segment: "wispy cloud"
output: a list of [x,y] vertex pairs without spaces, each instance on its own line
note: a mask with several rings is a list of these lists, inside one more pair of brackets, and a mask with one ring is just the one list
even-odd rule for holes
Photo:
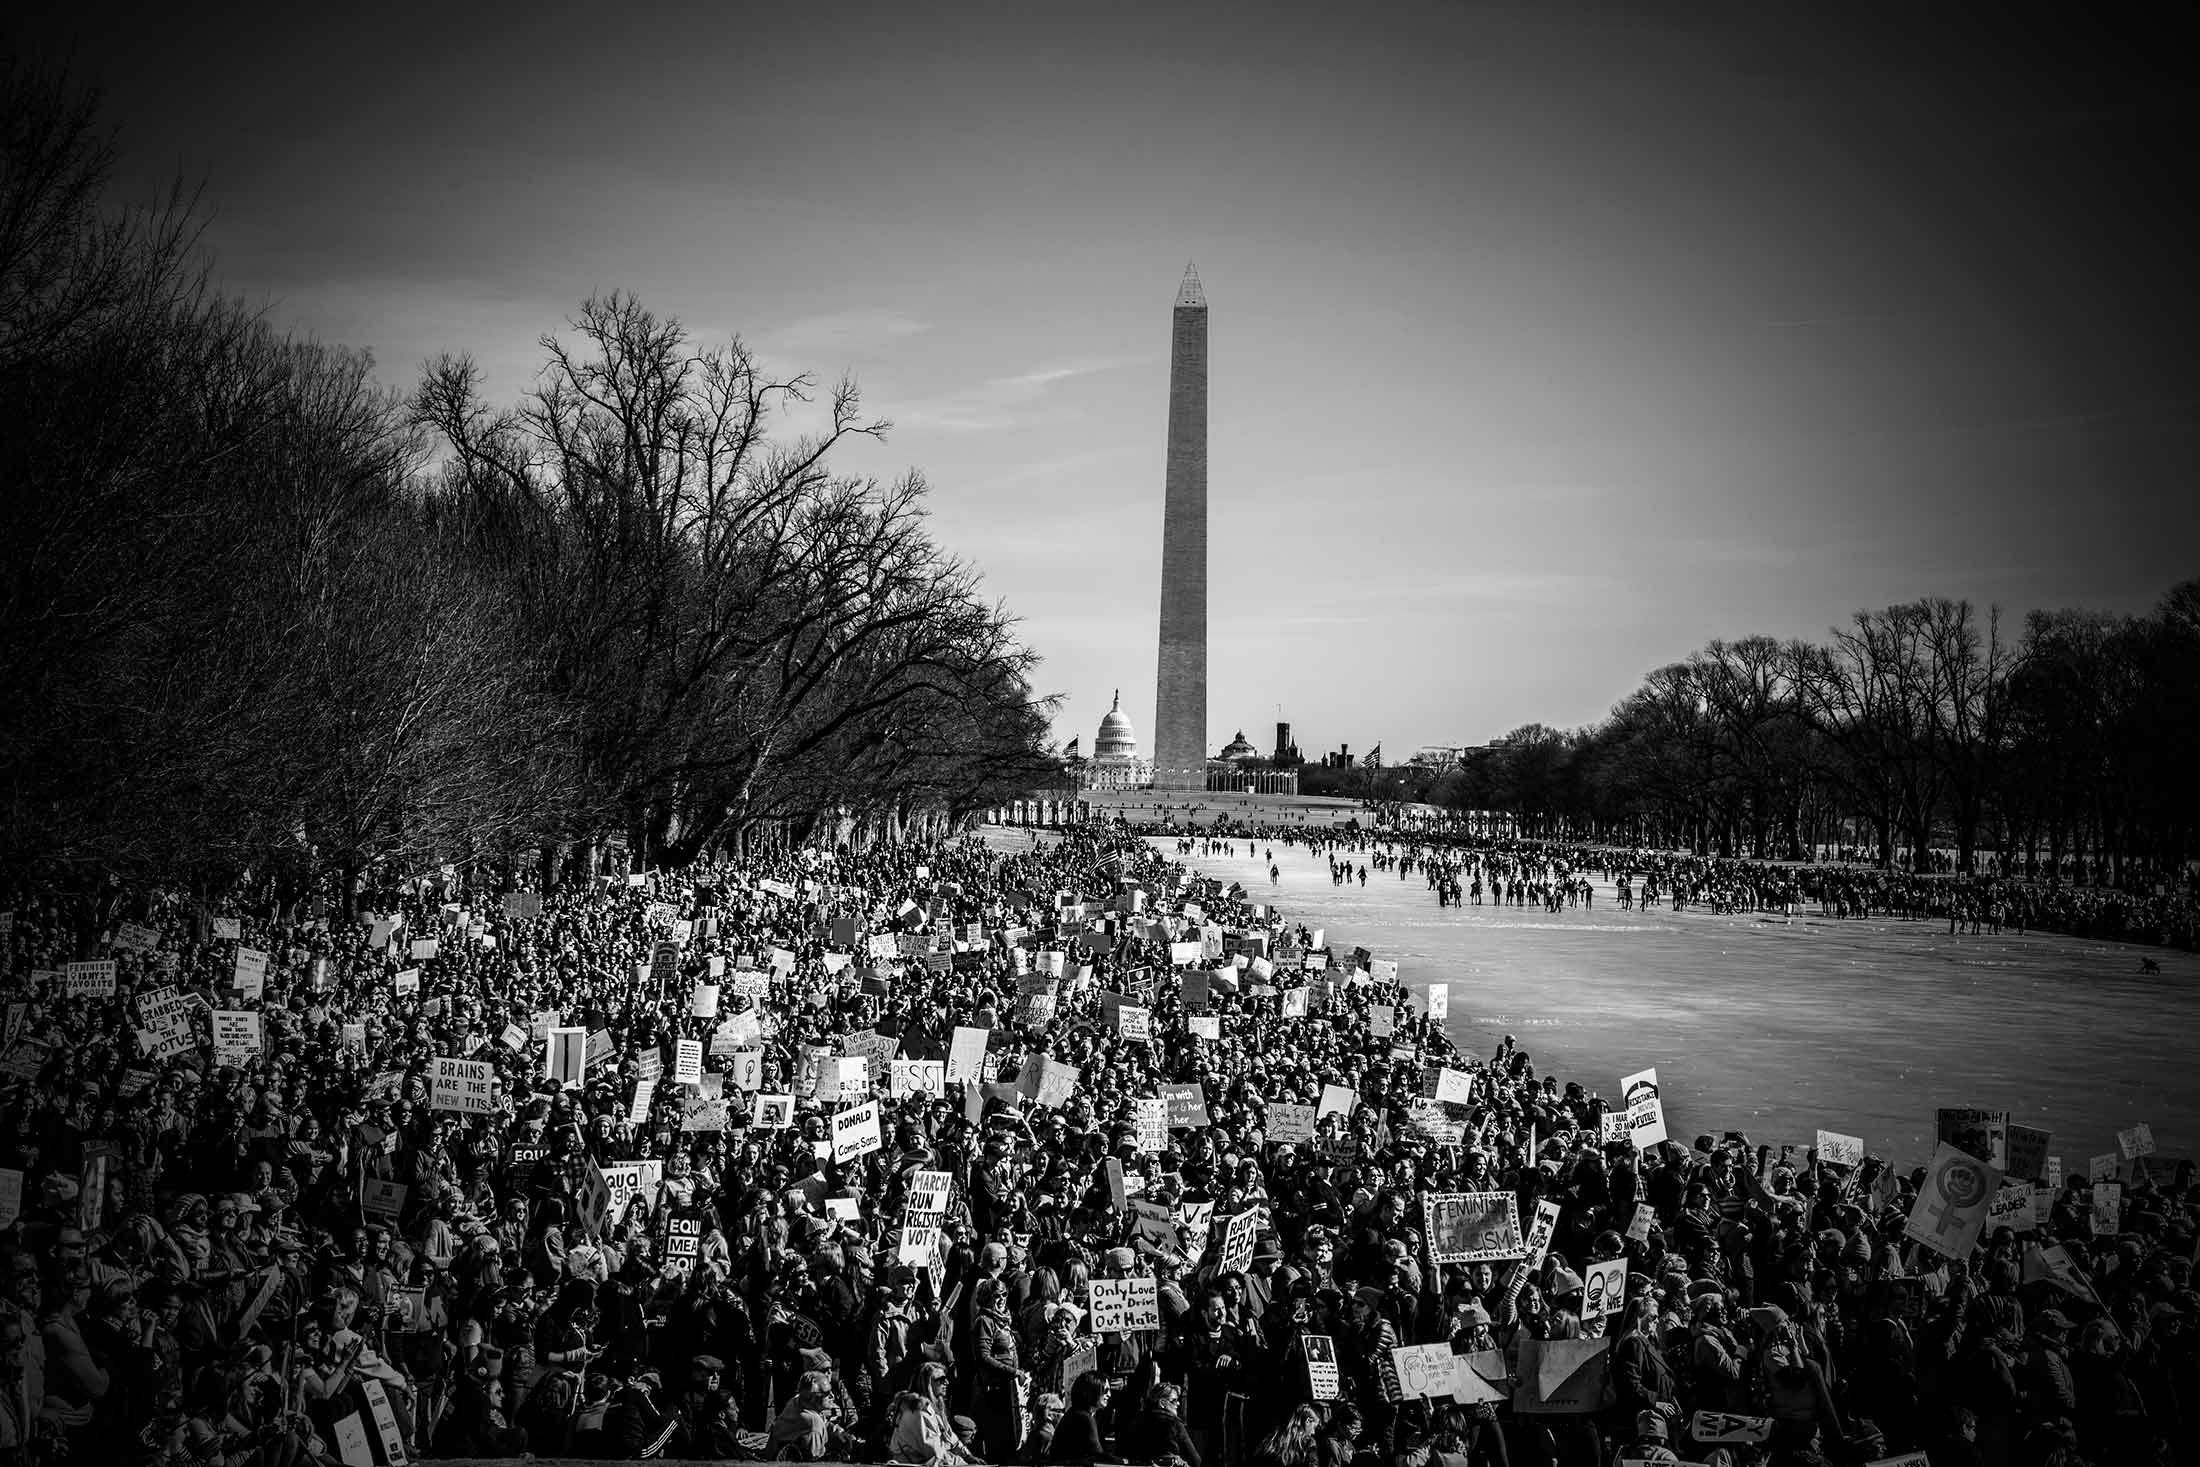
[[891,308],[835,312],[800,318],[764,332],[759,341],[769,351],[791,354],[826,353],[860,355],[878,351],[929,330],[931,324]]
[[1065,382],[1149,362],[1151,357],[1094,358],[1041,366],[1021,373],[988,379],[944,393],[908,400],[893,400],[887,407],[898,425],[958,434],[986,433],[1038,422],[1066,422],[1081,416],[1076,408],[1060,404],[1040,406],[1042,400]]

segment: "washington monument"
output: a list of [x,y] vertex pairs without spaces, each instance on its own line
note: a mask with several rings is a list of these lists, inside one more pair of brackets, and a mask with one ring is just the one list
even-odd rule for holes
[[1205,790],[1206,784],[1207,642],[1207,306],[1195,268],[1188,266],[1174,306],[1169,390],[1153,784],[1160,790]]

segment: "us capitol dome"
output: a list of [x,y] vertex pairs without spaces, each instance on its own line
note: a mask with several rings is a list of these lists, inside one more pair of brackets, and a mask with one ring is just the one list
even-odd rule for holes
[[1093,755],[1081,771],[1081,783],[1087,788],[1110,789],[1130,789],[1150,786],[1152,781],[1152,761],[1139,757],[1136,736],[1131,721],[1120,709],[1120,693],[1117,689],[1114,698],[1114,705],[1101,721],[1096,736]]

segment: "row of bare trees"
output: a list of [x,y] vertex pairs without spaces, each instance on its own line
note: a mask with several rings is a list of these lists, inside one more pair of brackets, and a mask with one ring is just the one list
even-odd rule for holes
[[2081,611],[2032,612],[2013,636],[1998,613],[1940,597],[1860,613],[1821,642],[1754,637],[1718,642],[1651,674],[1600,725],[1567,733],[1536,724],[1516,731],[1433,784],[1436,797],[1459,808],[1506,811],[1531,832],[1648,842],[1724,855],[1799,858],[1811,847],[1862,846],[1884,864],[1949,865],[1968,872],[1990,851],[2006,871],[2077,871],[2107,882],[2149,882],[2181,872],[2200,835],[2200,770],[2190,756],[2191,731],[2200,715],[2200,580],[2177,585],[2144,617]]
[[948,822],[995,802],[1044,770],[1047,708],[1028,685],[1034,658],[971,571],[927,534],[921,478],[886,485],[834,471],[835,448],[884,431],[842,384],[821,434],[788,436],[784,410],[810,393],[807,377],[771,377],[737,341],[710,351],[624,295],[589,302],[546,352],[537,388],[516,406],[491,405],[469,361],[433,362],[410,394],[381,389],[364,354],[289,338],[214,291],[197,259],[193,200],[118,211],[104,197],[114,153],[90,103],[48,77],[12,66],[0,89],[0,751],[6,859],[224,881],[245,870],[307,878],[529,850],[580,855],[617,838],[644,860],[677,862],[765,831],[800,837],[824,821],[890,832],[912,818]]

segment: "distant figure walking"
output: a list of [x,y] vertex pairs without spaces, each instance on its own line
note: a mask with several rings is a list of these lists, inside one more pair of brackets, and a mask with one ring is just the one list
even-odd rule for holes
[[2140,973],[2159,975],[2162,971],[2159,961],[2150,957],[2142,957],[2140,961]]

